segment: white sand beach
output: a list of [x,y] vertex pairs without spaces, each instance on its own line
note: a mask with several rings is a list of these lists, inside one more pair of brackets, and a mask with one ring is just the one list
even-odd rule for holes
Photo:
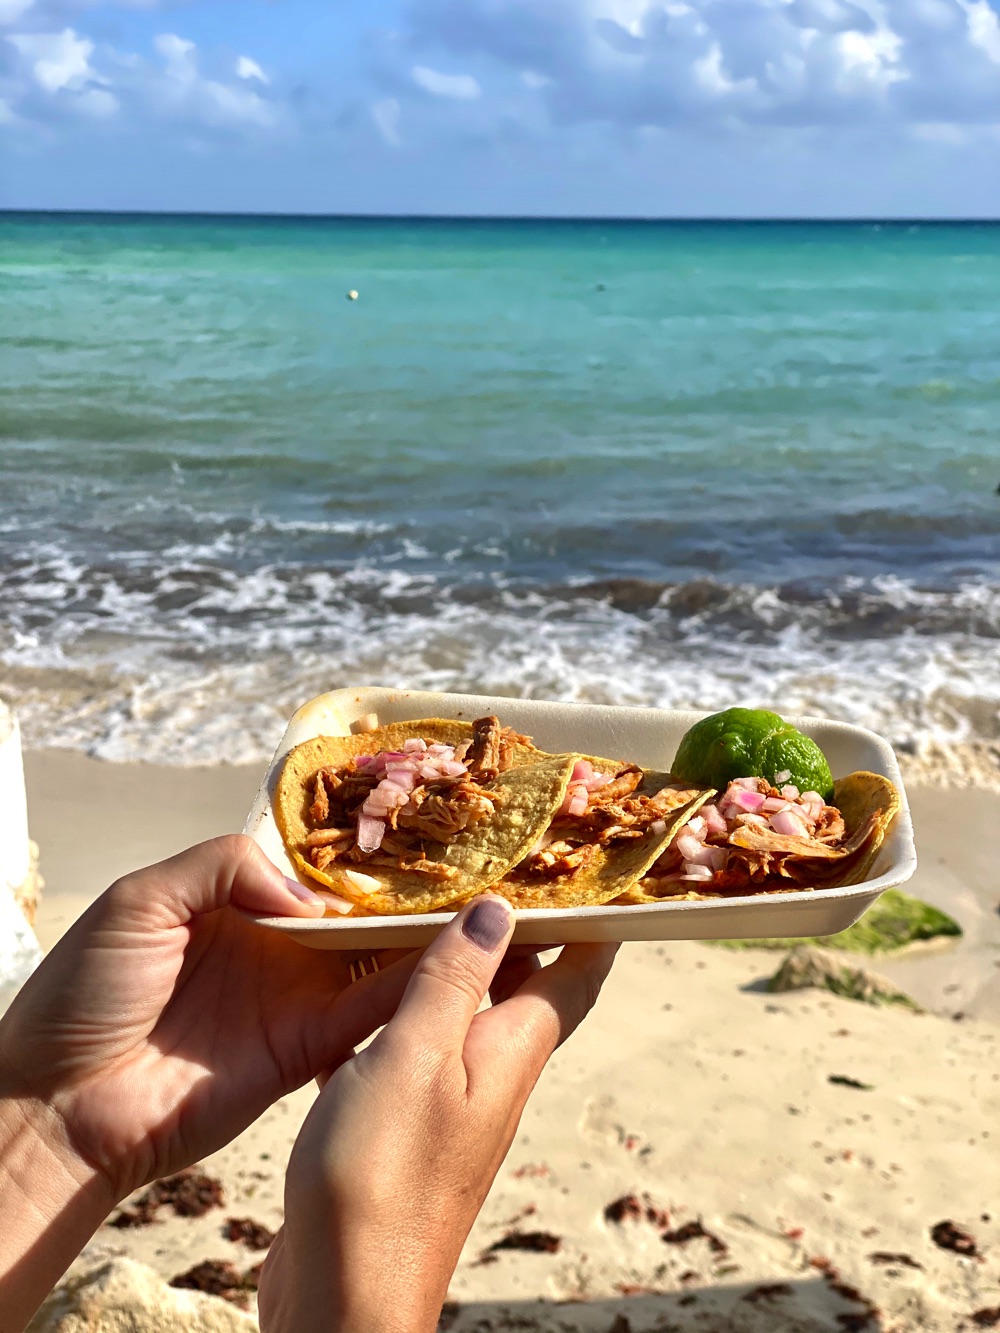
[[[546,1071],[457,1271],[441,1326],[463,1333],[471,1329],[706,1330],[710,1333],[812,1333],[861,1328],[887,1332],[976,1330],[1000,1304],[1000,913],[1000,794],[920,786],[910,791],[921,863],[910,890],[957,917],[965,937],[876,964],[932,1013],[879,1009],[814,990],[773,996],[761,986],[782,955],[687,944],[625,946],[596,1010]],[[258,768],[173,769],[100,763],[72,752],[28,754],[29,806],[47,885],[37,924],[43,945],[50,946],[114,876],[213,834],[239,828],[259,780]],[[170,1278],[204,1259],[229,1259],[243,1270],[263,1257],[221,1237],[226,1217],[252,1217],[273,1229],[280,1223],[283,1162],[314,1092],[305,1089],[281,1102],[236,1142],[203,1165],[223,1182],[227,1203],[192,1221],[171,1216],[144,1228],[102,1230],[95,1245],[142,1259]],[[939,1246],[930,1231],[947,1220],[972,1237],[979,1258]]]

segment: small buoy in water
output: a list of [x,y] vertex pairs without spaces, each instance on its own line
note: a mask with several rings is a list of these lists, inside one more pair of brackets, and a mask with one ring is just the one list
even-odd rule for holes
[[357,290],[352,289],[348,291],[347,296],[348,301],[356,301],[359,295]]

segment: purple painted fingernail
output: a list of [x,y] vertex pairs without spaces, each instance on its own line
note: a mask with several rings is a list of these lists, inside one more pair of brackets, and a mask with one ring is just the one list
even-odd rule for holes
[[308,904],[323,904],[323,900],[319,896],[297,881],[284,875],[285,883],[288,889],[298,900]]
[[504,901],[495,899],[488,899],[476,903],[463,921],[462,930],[467,939],[487,953],[492,953],[507,934],[510,917],[510,909]]

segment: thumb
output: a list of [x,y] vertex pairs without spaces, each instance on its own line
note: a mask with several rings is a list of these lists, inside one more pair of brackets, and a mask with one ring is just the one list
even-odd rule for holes
[[196,917],[231,905],[261,915],[319,917],[325,909],[322,899],[297,882],[286,878],[267,858],[255,842],[244,835],[226,835],[201,843],[153,866],[126,876],[111,887],[107,894],[117,906],[161,928],[181,925]]
[[513,913],[505,899],[491,895],[478,898],[457,915],[425,951],[415,969],[396,1014],[387,1031],[405,1044],[410,1042],[440,1050],[461,1052],[471,1023],[501,963],[513,930]]

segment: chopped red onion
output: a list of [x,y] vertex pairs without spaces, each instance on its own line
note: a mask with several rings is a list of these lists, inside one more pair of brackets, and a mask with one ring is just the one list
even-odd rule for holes
[[345,869],[343,873],[348,882],[360,893],[366,896],[377,891],[382,888],[382,882],[375,877],[353,870]]
[[688,881],[700,882],[707,883],[713,881],[715,873],[711,867],[700,865],[693,865],[689,867],[685,864],[685,873],[681,878]]
[[704,844],[692,833],[685,827],[677,836],[675,844],[678,853],[685,862],[699,863],[700,856],[706,849]]
[[357,845],[362,852],[369,853],[377,851],[382,842],[386,826],[384,820],[362,813],[359,817],[356,831]]
[[732,803],[736,805],[742,810],[753,813],[757,813],[765,803],[765,797],[758,792],[747,789],[737,789],[732,796]]
[[588,805],[588,794],[585,788],[580,786],[576,786],[571,795],[566,813],[571,817],[577,817],[582,816],[586,812]]
[[807,826],[801,816],[791,810],[781,810],[770,816],[770,824],[773,830],[782,835],[790,836],[809,837]]
[[608,784],[612,779],[611,775],[602,773],[594,769],[592,764],[587,759],[577,759],[570,780],[571,784],[581,783],[588,792],[595,791]]
[[719,808],[716,804],[709,804],[701,807],[700,813],[705,822],[708,834],[726,834],[728,830],[728,825]]
[[704,821],[707,836],[723,833],[727,831],[726,821],[722,816],[717,805],[712,804],[701,808],[701,817]]

